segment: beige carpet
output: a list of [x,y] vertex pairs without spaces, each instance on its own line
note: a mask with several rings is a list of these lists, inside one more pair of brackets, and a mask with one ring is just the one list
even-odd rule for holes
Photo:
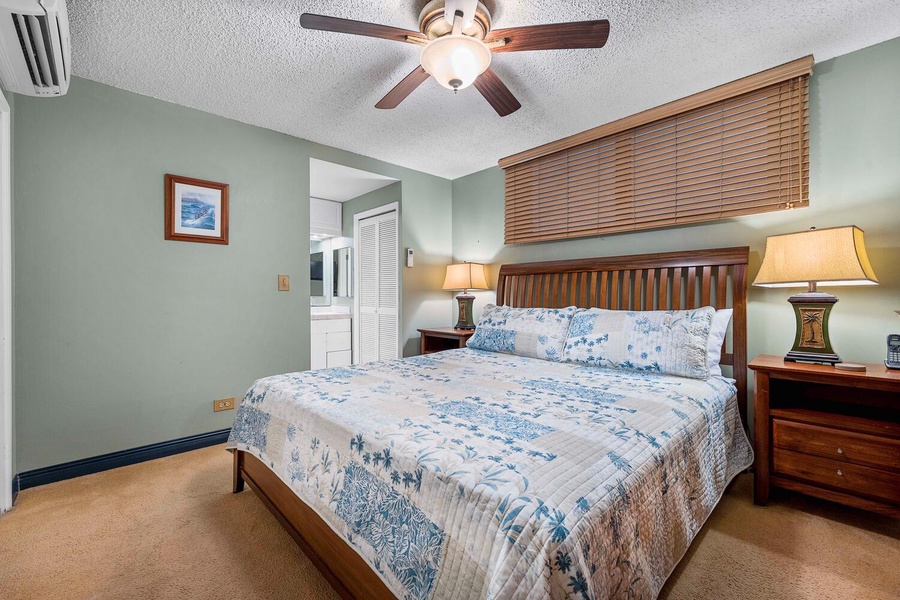
[[[13,510],[0,518],[0,599],[201,599],[205,598],[278,599],[337,598],[330,588],[252,492],[230,494],[231,455],[219,446],[24,491]],[[665,599],[895,599],[900,597],[900,525],[898,521],[795,495],[781,496],[765,510],[751,504],[752,477],[744,475],[729,491],[662,592]]]

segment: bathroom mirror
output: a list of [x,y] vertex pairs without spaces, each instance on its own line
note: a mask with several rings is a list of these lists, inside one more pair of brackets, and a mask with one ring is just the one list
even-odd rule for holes
[[334,304],[349,306],[352,295],[352,251],[353,239],[346,237],[334,237],[323,239],[310,239],[310,306],[328,306]]
[[310,293],[311,297],[320,297],[325,296],[324,273],[324,252],[310,252]]
[[333,249],[333,297],[348,298],[352,296],[352,268],[351,247],[342,247]]

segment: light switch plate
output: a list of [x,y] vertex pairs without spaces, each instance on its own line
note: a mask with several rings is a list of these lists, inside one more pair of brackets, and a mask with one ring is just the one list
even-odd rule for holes
[[289,275],[278,275],[278,291],[290,291]]

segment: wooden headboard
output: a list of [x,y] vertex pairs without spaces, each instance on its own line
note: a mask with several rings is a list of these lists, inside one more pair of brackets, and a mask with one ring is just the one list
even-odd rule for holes
[[731,331],[724,344],[721,364],[732,366],[732,377],[736,380],[737,396],[742,419],[747,425],[747,272],[749,247],[736,247],[705,250],[501,265],[497,293],[497,303],[514,307],[543,307],[552,308],[570,306],[628,310],[673,310],[713,306],[718,309],[731,307],[734,311]]

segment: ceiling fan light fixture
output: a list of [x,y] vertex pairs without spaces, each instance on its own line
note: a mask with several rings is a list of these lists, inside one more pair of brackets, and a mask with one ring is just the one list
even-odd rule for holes
[[466,88],[489,68],[491,60],[491,51],[481,40],[462,34],[449,34],[433,40],[424,47],[421,54],[421,65],[439,84],[448,89],[455,90]]

